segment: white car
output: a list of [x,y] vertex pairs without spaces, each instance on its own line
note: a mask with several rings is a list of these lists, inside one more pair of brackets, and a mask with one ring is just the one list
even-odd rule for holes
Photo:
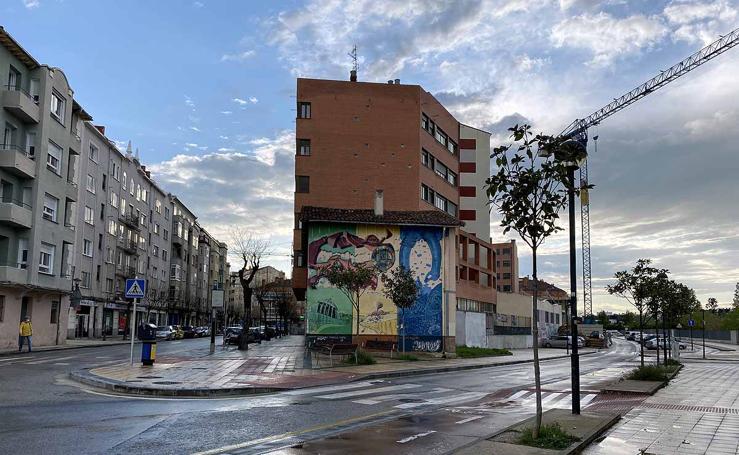
[[156,333],[156,338],[159,339],[171,340],[175,338],[176,332],[172,326],[158,326]]
[[[645,343],[645,347],[650,350],[663,349],[665,346],[665,340],[662,338],[659,339],[659,348],[657,342],[657,337],[649,340]],[[680,350],[685,350],[687,347],[687,345],[681,341],[677,340]],[[670,344],[668,343],[666,348],[671,349]]]

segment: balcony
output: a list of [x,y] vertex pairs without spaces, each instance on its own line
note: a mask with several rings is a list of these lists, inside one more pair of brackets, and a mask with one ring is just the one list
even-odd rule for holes
[[71,131],[70,140],[70,147],[74,150],[78,152],[82,151],[81,150],[81,138],[80,133],[77,129],[73,127]]
[[118,243],[118,247],[119,247],[129,254],[138,255],[138,242],[134,241],[135,240],[123,239],[119,238]]
[[127,214],[120,214],[119,219],[123,224],[136,231],[140,231],[139,218],[129,213]]
[[7,282],[25,284],[27,283],[27,269],[20,267],[20,264],[0,264],[0,282]]
[[171,240],[173,244],[182,246],[182,245],[186,244],[186,243],[183,238],[180,237],[174,233],[172,233],[171,238]]
[[27,123],[38,123],[40,118],[40,110],[38,105],[34,98],[24,90],[16,86],[7,85],[3,87],[2,98],[2,106],[13,115],[21,121]]
[[32,179],[36,177],[35,168],[35,161],[29,157],[25,149],[17,145],[7,144],[0,144],[0,168],[23,179]]
[[136,277],[136,271],[135,267],[130,266],[128,267],[116,268],[115,274],[122,277],[131,279]]
[[31,206],[18,201],[2,201],[0,204],[0,223],[13,226],[13,227],[30,229],[32,225],[32,215]]

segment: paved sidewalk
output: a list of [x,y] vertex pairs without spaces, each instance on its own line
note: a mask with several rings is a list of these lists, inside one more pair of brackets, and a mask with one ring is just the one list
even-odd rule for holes
[[714,362],[687,363],[678,376],[666,387],[631,410],[603,441],[587,449],[584,453],[591,455],[610,454],[637,454],[641,453],[658,455],[665,454],[739,454],[739,384],[739,365]]
[[[376,356],[378,364],[351,366],[335,361],[331,367],[327,357],[322,357],[318,362],[305,355],[303,336],[290,336],[251,346],[247,352],[239,351],[234,347],[218,347],[212,356],[207,348],[195,349],[174,355],[163,355],[157,359],[155,365],[147,367],[137,362],[132,366],[127,363],[111,365],[73,372],[71,377],[88,384],[120,392],[177,396],[203,396],[260,393],[382,377],[402,376],[479,368],[504,364],[531,362],[533,357],[532,350],[514,350],[513,355],[472,359],[441,359],[410,361],[403,361]],[[566,357],[564,350],[552,349],[540,349],[540,359]],[[596,350],[585,350],[582,355],[593,354]]]
[[[120,335],[115,337],[110,337],[106,340],[98,339],[66,339],[63,344],[58,345],[33,347],[33,352],[43,352],[74,349],[93,347],[99,347],[115,345],[130,344],[130,339],[124,341]],[[15,355],[19,352],[17,348],[0,350],[0,356]],[[27,352],[27,347],[24,346],[23,352]],[[135,343],[140,343],[137,339]]]

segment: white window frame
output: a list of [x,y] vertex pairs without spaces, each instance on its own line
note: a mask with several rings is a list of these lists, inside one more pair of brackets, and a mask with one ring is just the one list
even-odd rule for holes
[[55,245],[49,244],[42,242],[40,247],[39,260],[38,267],[39,265],[39,273],[53,275],[54,271]]
[[93,194],[97,193],[96,192],[95,184],[95,177],[90,174],[87,174],[86,187],[87,191]]
[[53,142],[49,141],[49,146],[47,149],[47,156],[46,163],[48,168],[57,174],[61,176],[63,149]]
[[83,239],[83,249],[82,254],[87,257],[92,257],[93,253],[93,246],[92,241],[87,239]]
[[55,91],[52,91],[51,102],[50,109],[51,115],[63,124],[64,124],[65,113],[66,109],[66,99]]
[[84,217],[85,224],[86,223],[90,225],[94,225],[94,211],[91,207],[87,206],[85,206]]
[[58,218],[59,203],[59,199],[45,192],[44,198],[42,214],[43,218],[49,221],[57,222]]
[[89,159],[95,163],[99,163],[99,149],[94,144],[90,143],[89,158]]

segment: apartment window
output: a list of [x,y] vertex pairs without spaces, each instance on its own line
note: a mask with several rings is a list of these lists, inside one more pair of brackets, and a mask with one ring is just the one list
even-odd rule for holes
[[155,211],[160,214],[161,214],[161,207],[162,205],[160,200],[158,199],[156,199],[155,204]]
[[103,235],[104,234],[100,233],[98,235],[98,250],[102,250]]
[[507,261],[506,260],[502,261],[503,268],[504,267],[510,267],[511,265],[511,261]]
[[106,204],[102,203],[100,205],[100,220],[104,220],[105,212],[105,205]]
[[130,193],[131,196],[135,196],[135,184],[133,178],[131,178],[130,181],[129,189]]
[[95,188],[95,177],[89,174],[87,176],[86,187],[87,191],[88,191],[93,194],[95,194],[96,189]]
[[91,277],[89,272],[82,271],[81,274],[81,281],[80,286],[83,288],[90,288],[90,282]]
[[106,258],[105,262],[108,263],[112,264],[114,259],[114,255],[113,251],[114,250],[109,247],[106,250]]
[[28,239],[22,238],[18,238],[18,264],[19,268],[23,269],[27,269],[28,255]]
[[311,146],[310,139],[298,139],[297,142],[297,154],[301,156],[307,156],[311,155]]
[[54,143],[49,140],[49,145],[47,153],[47,168],[56,173],[57,175],[61,175],[61,158],[63,153],[63,149]]
[[96,163],[98,163],[99,157],[99,153],[98,149],[95,145],[91,144],[90,143],[89,158],[90,160]]
[[297,106],[298,114],[298,118],[305,119],[310,119],[311,117],[311,103],[307,102],[298,102]]
[[114,192],[110,192],[110,205],[117,209],[118,207],[118,203],[119,199],[118,198],[118,194]]
[[117,235],[117,223],[113,220],[109,220],[108,225],[108,233],[114,236]]
[[163,238],[164,240],[168,240],[169,234],[167,229],[164,229],[163,232]]
[[106,281],[106,292],[111,293],[113,292],[113,280],[109,278],[107,278]]
[[153,230],[154,234],[159,235],[160,229],[160,225],[158,223],[154,223],[153,228]]
[[60,200],[46,193],[44,197],[43,208],[43,218],[53,222],[57,222],[58,206]]
[[434,137],[435,137],[438,142],[446,146],[447,136],[441,129],[437,127],[435,131]]
[[503,251],[503,255],[510,255],[511,253],[511,249],[509,248],[504,248]]
[[430,119],[424,114],[422,114],[421,125],[422,129],[427,130],[429,129],[429,125]]
[[162,259],[163,261],[167,261],[168,254],[167,250],[162,250]]
[[107,176],[108,175],[104,174],[102,176],[102,184],[101,186],[103,191],[107,190],[106,189],[107,183]]
[[58,120],[64,124],[65,112],[65,108],[66,100],[60,95],[54,91],[51,97],[51,114]]
[[93,251],[92,241],[91,241],[87,239],[83,239],[83,250],[82,254],[85,256],[92,257],[92,249]]
[[309,191],[309,176],[296,176],[296,193],[308,193]]
[[94,212],[92,208],[88,206],[85,206],[84,215],[84,222],[90,225],[94,225]]
[[50,324],[55,324],[59,321],[58,320],[59,302],[57,301],[52,301],[51,303]]
[[123,175],[123,177],[121,182],[121,186],[123,190],[127,190],[127,174],[124,170]]
[[167,207],[165,207],[165,219],[168,220],[169,220],[170,216],[170,209]]
[[152,255],[156,257],[158,257],[159,253],[159,247],[156,245],[155,244],[152,248]]
[[[120,197],[120,205],[119,203],[120,209],[120,213],[121,215],[125,215],[126,211],[126,200],[122,197]],[[123,194],[125,194],[124,192]]]
[[434,205],[438,208],[445,211],[446,209],[446,204],[447,200],[442,197],[437,195],[436,196],[434,200]]
[[170,280],[175,281],[180,281],[181,279],[181,266],[178,264],[172,264],[171,267],[170,276]]
[[433,167],[432,164],[431,164],[434,158],[429,153],[429,152],[424,149],[422,149],[421,157],[421,161],[422,165],[429,167]]
[[140,201],[142,200],[141,189],[141,188],[140,184],[137,184],[136,187],[136,199]]
[[50,244],[45,243],[41,243],[39,258],[39,272],[47,274],[53,274],[53,268],[55,252],[55,246]]
[[115,180],[118,181],[120,180],[120,165],[114,161],[111,161],[110,172],[110,173]]
[[147,216],[144,214],[140,214],[139,221],[140,219],[140,225],[143,226],[147,226]]

